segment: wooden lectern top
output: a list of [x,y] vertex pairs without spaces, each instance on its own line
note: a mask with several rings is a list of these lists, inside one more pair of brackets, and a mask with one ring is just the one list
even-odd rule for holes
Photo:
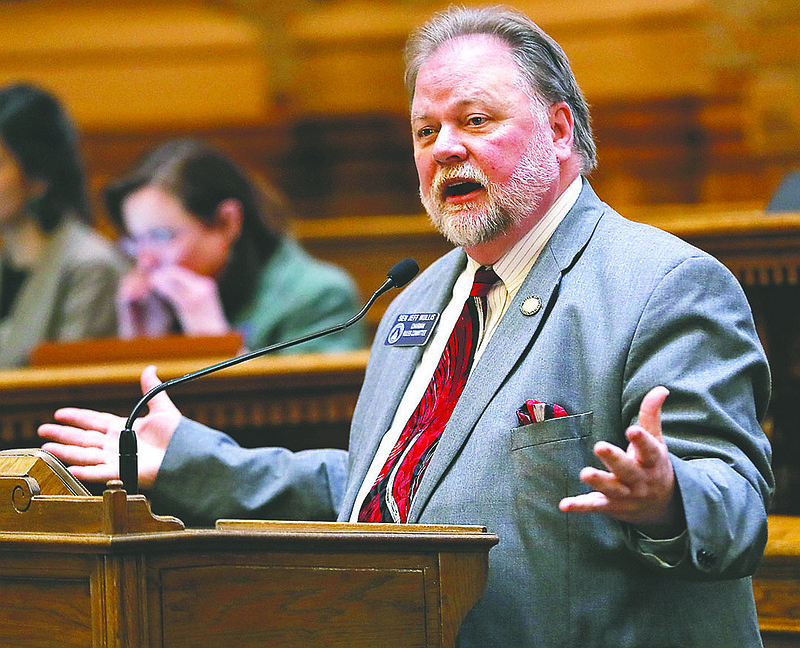
[[221,520],[214,529],[188,529],[176,518],[153,515],[144,495],[127,495],[119,482],[110,482],[102,496],[87,495],[56,458],[38,449],[0,452],[0,645],[36,648],[49,645],[134,647],[147,646],[321,646],[359,648],[394,645],[452,647],[461,621],[483,592],[488,570],[488,552],[499,540],[480,526],[389,525]]
[[64,465],[53,455],[38,448],[33,449],[9,450],[0,451],[0,477],[29,477],[35,481],[38,487],[35,494],[58,495],[91,495],[90,491],[68,471]]

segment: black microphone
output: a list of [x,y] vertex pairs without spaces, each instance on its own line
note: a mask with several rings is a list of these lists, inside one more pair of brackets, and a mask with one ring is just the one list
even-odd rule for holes
[[410,258],[405,258],[397,263],[388,271],[386,280],[382,286],[376,290],[360,311],[348,321],[323,330],[289,341],[279,343],[235,357],[208,367],[165,381],[148,391],[137,404],[128,418],[124,429],[119,435],[119,473],[124,488],[128,494],[138,494],[138,456],[136,435],[133,429],[133,424],[143,408],[154,396],[170,387],[192,380],[266,354],[275,351],[283,349],[345,329],[361,319],[379,296],[393,288],[400,288],[407,284],[420,270],[416,261]]

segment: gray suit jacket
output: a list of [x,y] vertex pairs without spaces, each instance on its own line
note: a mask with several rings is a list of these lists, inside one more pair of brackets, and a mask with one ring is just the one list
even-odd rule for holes
[[9,315],[0,325],[0,367],[25,366],[33,349],[44,341],[71,341],[87,338],[112,337],[117,335],[115,298],[120,277],[126,272],[127,264],[121,253],[96,231],[68,216],[54,232],[39,262],[26,281]]
[[[733,276],[713,258],[664,232],[625,220],[600,201],[585,182],[581,196],[544,249],[471,375],[422,481],[409,515],[409,522],[482,524],[501,538],[490,554],[489,582],[485,594],[465,620],[459,635],[459,646],[630,647],[686,646],[760,646],[749,574],[757,567],[766,539],[766,507],[772,488],[769,444],[758,423],[770,397],[768,369],[743,292]],[[391,325],[399,313],[441,311],[466,260],[457,249],[432,265],[392,303],[378,330],[352,425],[349,455],[331,450],[292,455],[277,449],[242,451],[221,435],[183,423],[172,441],[152,495],[158,508],[199,520],[233,514],[275,517],[347,518],[371,461],[421,353],[420,348],[384,346]],[[560,498],[588,490],[577,478],[582,466],[597,463],[591,449],[601,438],[624,447],[624,429],[635,420],[644,394],[658,383],[670,388],[662,422],[685,508],[687,528],[678,560],[664,561],[660,550],[638,538],[627,525],[602,515],[567,515],[557,509]],[[567,410],[569,417],[518,427],[515,412],[528,398],[557,403]],[[536,294],[544,305],[534,316],[523,316],[519,304]],[[231,483],[234,471],[249,470],[247,479]]]

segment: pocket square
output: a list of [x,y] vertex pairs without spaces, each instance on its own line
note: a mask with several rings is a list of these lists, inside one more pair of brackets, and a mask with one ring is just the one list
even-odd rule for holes
[[567,416],[566,410],[559,405],[552,403],[546,403],[530,399],[528,399],[516,412],[520,425],[526,425],[561,417]]

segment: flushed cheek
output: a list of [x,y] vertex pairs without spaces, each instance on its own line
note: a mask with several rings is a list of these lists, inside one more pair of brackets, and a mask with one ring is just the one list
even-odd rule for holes
[[5,219],[18,214],[22,211],[26,200],[26,196],[21,184],[16,178],[4,178],[0,177],[0,216]]
[[431,197],[433,182],[435,177],[435,173],[427,174],[423,174],[422,172],[418,172],[418,174],[420,185],[420,190],[422,197],[427,199]]
[[426,192],[430,186],[435,175],[435,167],[427,154],[420,153],[415,153],[415,164],[420,185]]
[[228,247],[221,237],[208,233],[202,240],[193,242],[193,244],[183,249],[179,264],[201,275],[212,277],[218,276],[226,264],[228,253]]
[[496,134],[496,137],[488,138],[478,147],[473,147],[472,152],[474,164],[483,170],[492,181],[501,182],[511,177],[526,154],[531,138],[531,131],[521,128],[504,129]]
[[492,182],[498,183],[502,183],[512,176],[521,158],[521,152],[514,151],[504,153],[498,153],[476,157],[475,162],[476,166],[481,169]]

